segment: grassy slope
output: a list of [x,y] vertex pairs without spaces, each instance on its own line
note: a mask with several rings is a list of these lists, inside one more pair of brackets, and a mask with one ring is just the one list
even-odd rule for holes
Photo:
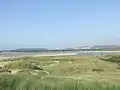
[[[14,74],[10,75],[3,73],[1,73],[0,78],[0,90],[5,90],[5,88],[8,90],[51,90],[52,87],[52,90],[120,90],[119,86],[114,86],[115,84],[119,84],[120,82],[119,75],[120,77],[120,70],[118,69],[117,68],[117,64],[99,60],[97,57],[91,56],[60,56],[54,57],[50,56],[52,57],[31,57],[21,58],[15,61],[8,62],[8,64],[4,63],[4,61],[2,62],[0,62],[0,64],[5,64],[5,68],[8,68],[14,70],[22,70]],[[49,74],[47,74],[42,71],[37,71],[32,69],[30,65],[35,65],[39,66],[45,71],[49,72]],[[104,71],[102,72],[92,72],[93,69],[101,69]],[[14,88],[18,87],[17,88],[17,89]],[[105,85],[103,84],[106,83]]]

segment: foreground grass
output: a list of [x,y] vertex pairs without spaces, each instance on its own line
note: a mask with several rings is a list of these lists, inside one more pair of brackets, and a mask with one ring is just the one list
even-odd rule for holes
[[83,83],[83,81],[66,79],[54,78],[49,77],[42,79],[38,77],[29,75],[20,75],[22,76],[18,75],[0,75],[0,90],[120,90],[120,86],[107,84],[108,83],[92,82],[93,83],[89,82],[85,82],[85,80]]

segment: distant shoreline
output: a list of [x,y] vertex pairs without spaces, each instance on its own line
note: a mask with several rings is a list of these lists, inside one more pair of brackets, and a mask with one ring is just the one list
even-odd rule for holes
[[120,52],[120,51],[78,51],[81,52]]
[[84,55],[82,56],[87,55],[85,56],[90,55],[94,55],[109,54],[120,54],[120,51],[77,51],[79,52],[75,51],[77,52],[1,52],[0,55],[0,60],[12,58],[17,58],[29,56],[35,57],[46,56],[71,56],[74,55],[72,56],[78,55],[76,56],[80,56]]

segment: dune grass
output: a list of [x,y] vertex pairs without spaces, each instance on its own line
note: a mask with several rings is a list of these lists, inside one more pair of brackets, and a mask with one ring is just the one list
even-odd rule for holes
[[118,64],[112,62],[101,60],[97,57],[93,56],[50,56],[48,57],[28,57],[12,59],[12,60],[1,61],[0,64],[4,64],[4,67],[1,69],[0,70],[9,70],[9,69],[14,71],[15,69],[19,70],[17,73],[13,74],[0,72],[0,90],[120,90],[120,85],[119,87],[120,79],[119,80],[120,73],[120,69],[116,67],[118,66]]
[[84,80],[84,82],[77,80],[64,79],[58,78],[60,79],[56,78],[46,78],[42,79],[39,77],[28,75],[0,75],[0,90],[120,90],[120,86],[116,85],[113,85],[105,83],[101,83],[96,81],[97,82],[85,82]]

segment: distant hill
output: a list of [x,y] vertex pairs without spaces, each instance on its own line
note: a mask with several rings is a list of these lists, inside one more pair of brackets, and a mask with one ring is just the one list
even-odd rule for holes
[[116,45],[96,45],[94,46],[87,46],[76,48],[72,48],[58,49],[54,49],[50,50],[52,49],[40,48],[23,48],[12,50],[6,50],[0,51],[1,52],[59,52],[72,51],[120,51],[120,46]]
[[97,45],[93,46],[88,46],[81,49],[82,50],[92,50],[90,51],[94,50],[98,51],[96,50],[102,50],[102,51],[106,50],[111,51],[115,51],[120,50],[120,46],[116,45]]
[[120,48],[120,46],[114,45],[97,45],[99,46],[94,46],[90,48],[92,49],[93,47],[93,49],[97,48],[102,49],[107,49],[116,48]]
[[42,48],[22,48],[18,49],[12,50],[7,50],[10,52],[44,52],[48,51],[48,49]]

